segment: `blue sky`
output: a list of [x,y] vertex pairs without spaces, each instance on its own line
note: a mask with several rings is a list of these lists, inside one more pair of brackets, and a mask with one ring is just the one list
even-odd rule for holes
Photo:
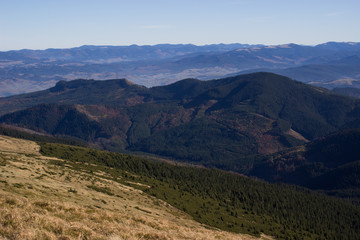
[[329,41],[347,41],[360,42],[360,0],[305,0],[301,1],[289,0],[144,0],[0,0],[0,51],[23,49],[69,48],[84,45],[152,45],[162,43],[191,43],[199,45],[218,43],[280,44],[287,43],[294,43],[312,45]]

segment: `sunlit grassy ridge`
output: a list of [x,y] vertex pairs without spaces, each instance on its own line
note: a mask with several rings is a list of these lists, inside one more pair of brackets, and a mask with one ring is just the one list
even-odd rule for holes
[[[128,185],[137,186],[147,189],[147,185],[140,185],[136,180],[129,183],[127,178],[122,179],[127,185],[121,184],[120,179],[113,179],[106,170],[102,172],[97,165],[90,165],[86,170],[78,167],[72,163],[55,158],[41,156],[38,152],[40,148],[36,143],[7,137],[0,136],[0,239],[63,239],[110,239],[114,240],[125,239],[254,239],[250,236],[225,232],[214,228],[210,228],[195,221],[188,215],[163,201],[149,195]],[[92,166],[92,173],[88,170]]]

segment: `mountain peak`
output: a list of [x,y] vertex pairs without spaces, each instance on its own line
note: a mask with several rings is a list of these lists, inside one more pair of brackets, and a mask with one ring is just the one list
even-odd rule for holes
[[60,92],[71,89],[85,88],[94,87],[92,86],[103,87],[101,88],[108,86],[112,88],[126,88],[132,86],[136,86],[140,87],[140,85],[138,85],[126,79],[118,79],[104,80],[82,79],[76,79],[78,80],[66,81],[62,80],[56,83],[54,87],[49,89],[51,93],[52,92]]
[[291,48],[299,46],[299,45],[293,43],[289,43],[289,44],[273,45],[267,46],[263,48],[272,48],[276,49],[281,48]]

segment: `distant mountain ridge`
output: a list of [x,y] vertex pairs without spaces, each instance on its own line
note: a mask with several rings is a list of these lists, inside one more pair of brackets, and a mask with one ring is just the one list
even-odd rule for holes
[[[277,67],[275,68],[293,66],[304,64],[311,64],[333,61],[360,53],[360,44],[356,43],[352,44],[340,43],[334,44],[335,46],[331,47],[332,44],[326,45],[330,47],[324,47],[324,45],[308,46],[293,44],[288,44],[273,46],[268,46],[236,49],[228,52],[211,54],[208,58],[200,58],[196,56],[192,58],[185,58],[181,61],[195,62],[197,64],[207,64],[211,61],[217,61],[222,60],[222,64],[245,64],[241,67],[254,69],[258,67],[265,67],[265,62],[270,67]],[[231,63],[235,60],[238,62]]]
[[347,88],[334,88],[333,91],[339,94],[356,98],[360,98],[360,89],[358,88],[353,88],[349,87]]
[[[205,80],[217,78],[245,71],[260,71],[257,69],[265,69],[305,82],[312,82],[316,80],[320,83],[342,79],[351,69],[351,74],[348,78],[358,79],[358,68],[350,61],[348,66],[336,61],[360,54],[360,43],[330,43],[313,46],[307,46],[292,44],[273,46],[238,44],[224,44],[200,46],[190,45],[175,45],[167,44],[151,46],[84,46],[77,48],[67,49],[27,50],[0,52],[0,96],[7,96],[27,92],[46,89],[54,85],[57,81],[79,79],[113,79],[126,78],[138,84],[150,87],[169,84],[185,78],[195,78]],[[325,63],[331,63],[332,67],[321,67],[319,74],[316,70],[306,68],[297,73],[296,69],[282,72],[284,68],[291,68]],[[337,87],[349,86],[349,81],[337,82]],[[312,78],[311,74],[322,75],[321,79]],[[323,86],[330,88],[334,86],[325,83]],[[334,68],[339,70],[334,75]],[[326,76],[332,76],[329,80]]]
[[64,49],[57,49],[53,48],[42,50],[29,50],[31,49],[16,50],[4,52],[0,52],[0,60],[5,61],[3,60],[11,59],[12,61],[16,61],[35,59],[39,59],[43,61],[66,61],[68,60],[78,62],[86,61],[113,62],[147,60],[170,58],[199,52],[208,52],[227,51],[240,48],[249,48],[255,46],[262,46],[260,45],[254,45],[233,43],[235,44],[214,44],[199,46],[191,44],[169,44],[147,45],[114,46],[102,46],[84,45],[79,47]]
[[272,72],[289,77],[296,80],[311,84],[317,86],[325,87],[330,89],[335,88],[349,88],[347,87],[360,88],[360,54],[357,55],[352,55],[347,57],[332,61],[322,63],[314,64],[308,64],[297,67],[293,67],[282,69],[270,69],[268,68],[254,69],[242,72],[240,73],[248,73],[260,71],[265,71]]

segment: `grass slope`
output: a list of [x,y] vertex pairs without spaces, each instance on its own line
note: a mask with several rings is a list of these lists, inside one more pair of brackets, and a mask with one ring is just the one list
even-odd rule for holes
[[[39,154],[40,147],[34,142],[0,136],[0,239],[31,239],[35,240],[50,239],[109,239],[113,240],[124,239],[236,239],[250,240],[255,238],[248,235],[230,233],[211,228],[194,221],[190,216],[161,200],[147,194],[133,186],[148,188],[135,180],[131,181],[127,178],[114,179],[107,170],[103,171],[95,165],[88,169],[81,168],[70,162],[55,158],[43,156]],[[264,235],[262,239],[271,239]]]

